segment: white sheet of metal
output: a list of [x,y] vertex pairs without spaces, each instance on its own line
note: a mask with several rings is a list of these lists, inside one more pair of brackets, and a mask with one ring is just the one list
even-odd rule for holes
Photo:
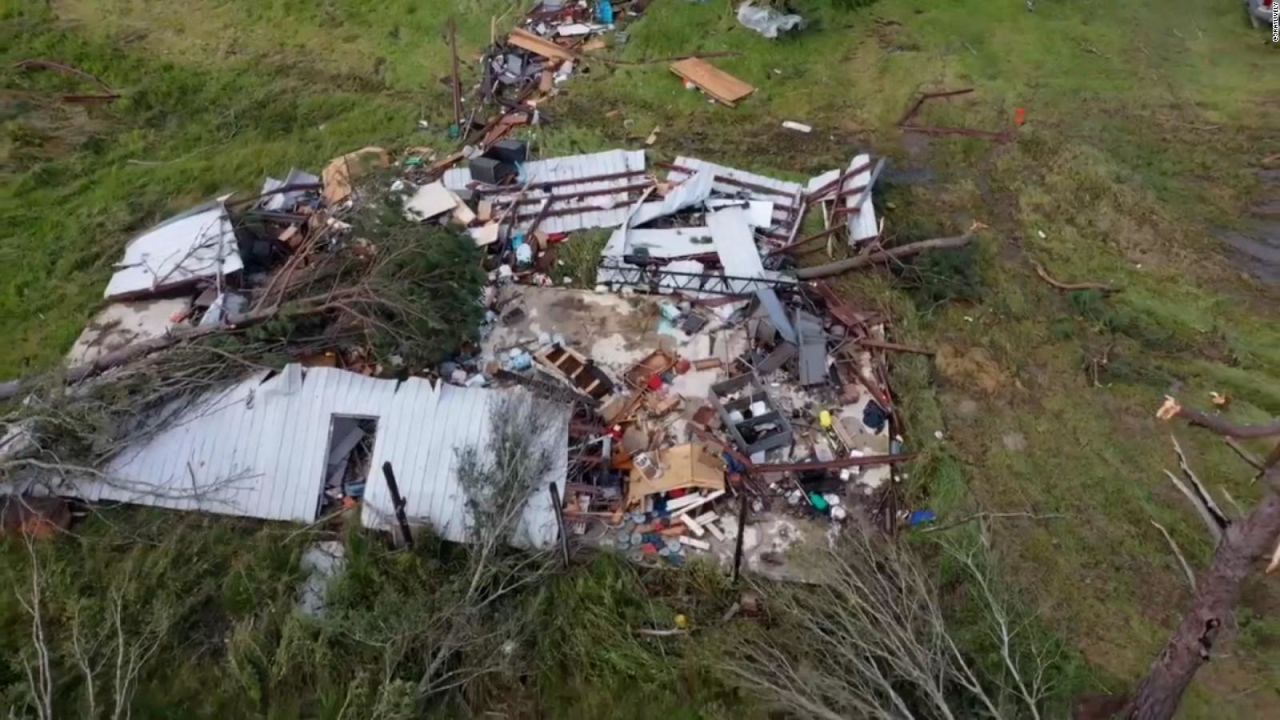
[[[554,195],[556,199],[549,209],[553,212],[574,211],[570,213],[546,217],[539,226],[541,230],[552,233],[599,227],[615,227],[624,223],[631,211],[631,196],[639,194],[622,189],[646,182],[644,151],[618,150],[534,161],[521,165],[519,182],[511,191],[485,197],[495,203],[495,215],[500,215],[505,204],[516,200],[522,186],[528,181],[529,186],[519,210],[522,215],[535,215],[545,198]],[[470,168],[456,168],[446,172],[442,180],[447,188],[456,192],[466,189],[472,181]],[[572,181],[580,179],[623,174],[632,174],[603,180]],[[526,228],[532,224],[534,217],[526,217],[516,225]],[[545,189],[538,188],[538,183],[558,183],[553,187]],[[599,193],[581,197],[582,193]]]
[[109,299],[144,295],[183,284],[197,278],[233,273],[243,268],[231,220],[220,201],[172,218],[130,241],[104,293],[104,298]]
[[655,219],[671,215],[681,210],[701,204],[711,196],[714,176],[709,172],[699,172],[677,185],[660,201],[642,203],[628,219],[626,225],[630,227],[640,226]]
[[619,258],[643,248],[652,258],[672,258],[710,253],[715,251],[709,228],[703,227],[651,229],[619,229],[614,231],[601,254],[602,257]]
[[727,276],[743,278],[754,278],[765,277],[766,273],[750,227],[747,221],[747,212],[740,208],[727,208],[708,214],[707,220],[717,254]]
[[716,210],[729,207],[746,207],[748,224],[755,228],[767,229],[772,226],[773,222],[774,202],[753,200],[746,201],[731,199],[713,199],[706,202],[708,209]]
[[[868,193],[856,212],[851,210],[847,215],[847,221],[850,246],[875,237],[879,231],[870,191]],[[842,190],[866,186],[871,181],[870,155],[860,154],[853,158],[849,166],[849,171],[866,164],[868,169],[848,177]],[[852,209],[862,193],[858,193],[845,197],[844,207]]]
[[[789,234],[793,209],[802,197],[805,187],[799,183],[784,181],[689,157],[678,156],[672,164],[684,170],[671,170],[668,174],[668,180],[677,181],[693,173],[709,171],[715,175],[716,181],[713,185],[713,192],[774,203],[772,227],[762,229],[774,233]],[[746,188],[726,181],[730,180],[758,187]]]
[[[447,540],[464,542],[469,521],[465,495],[456,478],[457,451],[469,446],[486,448],[492,404],[510,392],[432,384],[417,377],[401,383],[330,368],[304,369],[292,364],[272,378],[260,373],[160,419],[165,429],[115,455],[104,470],[107,479],[82,485],[82,494],[89,500],[111,500],[184,510],[302,522],[315,520],[323,485],[332,416],[374,417],[377,427],[361,520],[368,527],[389,528],[393,510],[380,466],[391,461],[412,523],[429,526]],[[546,486],[554,481],[562,490],[567,464],[568,408],[537,401],[539,418],[547,418],[539,437],[556,462],[527,505],[514,542],[544,546],[555,541],[558,530]]]

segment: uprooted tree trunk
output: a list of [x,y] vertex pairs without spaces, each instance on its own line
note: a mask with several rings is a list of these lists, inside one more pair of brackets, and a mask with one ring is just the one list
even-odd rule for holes
[[[1162,720],[1173,717],[1185,692],[1199,669],[1210,660],[1214,643],[1222,627],[1231,619],[1245,583],[1259,561],[1271,554],[1280,538],[1280,466],[1252,460],[1264,479],[1265,496],[1241,521],[1223,522],[1213,518],[1220,517],[1178,452],[1183,471],[1197,491],[1188,494],[1210,526],[1210,532],[1222,535],[1211,563],[1196,581],[1194,601],[1124,708],[1121,716],[1138,720]],[[1280,425],[1235,426],[1218,417],[1183,408],[1170,399],[1160,413],[1165,419],[1182,418],[1191,424],[1230,438],[1260,438],[1280,436]]]
[[977,232],[987,226],[976,222],[960,236],[937,238],[920,241],[865,255],[849,258],[818,266],[801,268],[795,272],[798,279],[809,280],[832,276],[860,268],[881,264],[885,264],[928,251],[961,248],[969,244]]

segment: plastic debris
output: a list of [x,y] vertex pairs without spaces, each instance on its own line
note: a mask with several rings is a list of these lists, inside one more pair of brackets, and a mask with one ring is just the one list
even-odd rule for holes
[[744,2],[737,7],[737,18],[740,24],[755,31],[767,39],[776,39],[780,33],[784,33],[796,29],[803,28],[805,22],[803,17],[795,14],[785,14],[771,8],[757,7],[750,2]]

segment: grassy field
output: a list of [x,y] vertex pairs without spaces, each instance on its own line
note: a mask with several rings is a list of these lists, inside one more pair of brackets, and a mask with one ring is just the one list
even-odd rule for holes
[[[1280,54],[1246,26],[1237,1],[1172,0],[1157,7],[1090,0],[978,3],[795,1],[811,26],[797,37],[770,42],[738,26],[729,3],[656,0],[613,55],[632,62],[696,52],[735,51],[715,64],[757,86],[756,94],[731,111],[684,90],[663,64],[588,64],[548,106],[535,143],[545,154],[641,145],[651,129],[661,125],[655,160],[687,153],[795,179],[842,164],[859,149],[887,155],[894,162],[879,198],[892,238],[904,240],[954,233],[976,219],[988,224],[964,278],[941,262],[840,281],[852,298],[893,312],[898,338],[939,349],[936,363],[906,357],[895,368],[913,445],[927,456],[913,471],[916,499],[950,518],[977,510],[1066,515],[1048,520],[1009,519],[993,525],[999,564],[1010,590],[1071,648],[1082,670],[1065,679],[1072,691],[1119,691],[1148,664],[1189,595],[1176,563],[1150,518],[1166,526],[1193,563],[1204,563],[1212,547],[1160,469],[1173,464],[1168,432],[1152,415],[1170,388],[1199,403],[1212,390],[1229,393],[1241,419],[1280,414],[1280,337],[1276,291],[1252,283],[1222,257],[1215,230],[1233,227],[1258,193],[1257,162],[1280,151]],[[488,43],[491,17],[516,13],[497,0],[312,3],[189,0],[185,2],[57,1],[47,5],[8,0],[0,17],[0,261],[0,376],[11,376],[56,364],[92,311],[115,258],[130,233],[216,193],[248,188],[295,165],[313,170],[339,152],[370,144],[448,146],[443,21],[456,14],[464,58]],[[1186,717],[1268,717],[1280,713],[1280,592],[1260,581],[1249,590],[1238,636],[1200,676],[1185,706]],[[587,643],[583,673],[544,690],[561,717],[598,713],[609,699],[666,689],[654,706],[714,717],[729,704],[695,675],[693,655],[658,672],[637,671],[653,654],[607,656]],[[1015,143],[905,137],[892,126],[916,91],[975,86],[973,95],[925,110],[922,122],[1004,128],[1022,107],[1028,118]],[[53,101],[52,92],[73,92],[63,78],[14,71],[11,63],[31,56],[62,60],[99,75],[124,95],[112,105],[82,110]],[[1178,431],[1204,478],[1246,505],[1257,494],[1242,463],[1216,441]],[[1106,281],[1124,288],[1112,296],[1060,293],[1034,276],[1033,260],[1062,280]],[[590,606],[602,634],[637,579],[623,574],[602,582],[611,591]],[[815,126],[802,136],[778,127],[787,118]],[[600,586],[587,576],[577,591]],[[610,694],[584,690],[598,681]]]

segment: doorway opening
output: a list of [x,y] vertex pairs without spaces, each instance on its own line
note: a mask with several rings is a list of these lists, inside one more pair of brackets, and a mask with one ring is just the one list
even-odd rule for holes
[[339,415],[332,415],[330,424],[323,489],[318,502],[317,518],[343,509],[354,507],[362,499],[371,464],[377,429],[377,418]]

